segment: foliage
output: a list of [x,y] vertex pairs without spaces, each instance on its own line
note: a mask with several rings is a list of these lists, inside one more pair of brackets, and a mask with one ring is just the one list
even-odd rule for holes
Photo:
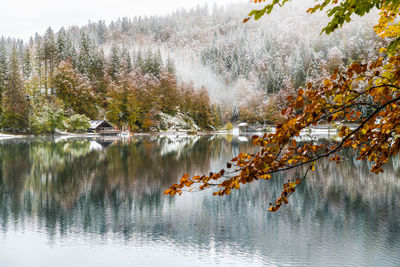
[[[171,186],[165,193],[170,195],[181,194],[183,188],[188,188],[195,184],[199,185],[198,190],[214,187],[218,188],[214,195],[226,195],[246,184],[254,181],[271,179],[273,174],[280,173],[303,166],[309,166],[304,175],[294,177],[284,184],[281,196],[270,206],[269,211],[275,212],[284,204],[288,204],[288,199],[307,176],[308,170],[315,170],[314,163],[321,158],[327,158],[339,164],[341,159],[337,152],[344,149],[352,149],[358,154],[357,159],[371,162],[371,172],[378,174],[383,171],[383,165],[393,156],[397,155],[400,150],[400,56],[395,42],[390,42],[388,54],[383,54],[385,47],[376,52],[376,60],[365,63],[353,63],[343,70],[336,69],[331,76],[320,83],[308,83],[306,87],[299,90],[295,96],[291,95],[287,97],[289,104],[281,113],[288,119],[277,126],[276,132],[253,137],[253,144],[260,147],[260,151],[252,154],[242,153],[227,163],[227,169],[234,169],[229,172],[225,170],[207,175],[190,177],[186,173],[178,183]],[[334,17],[324,30],[328,34],[349,19],[349,14],[363,15],[376,5],[381,8],[379,24],[375,28],[380,37],[399,38],[400,26],[396,19],[399,13],[398,5],[394,5],[392,1],[341,1],[339,6],[333,7],[327,14]],[[339,141],[330,143],[298,142],[294,139],[310,127],[327,123],[341,124],[338,135]],[[275,0],[261,11],[249,13],[258,19],[265,13],[270,13],[274,6],[284,4],[288,0]],[[308,11],[312,12],[324,8],[329,4],[337,5],[338,1],[325,1]],[[364,107],[369,107],[367,112],[359,111]],[[352,126],[343,123],[350,123]]]
[[231,132],[233,129],[234,128],[231,122],[228,122],[225,126],[224,128],[229,132]]
[[63,100],[65,107],[73,110],[73,112],[80,114],[84,114],[91,118],[95,118],[97,115],[97,97],[93,91],[88,80],[77,72],[73,67],[71,61],[63,61],[57,68],[53,83],[56,88],[57,95]]
[[30,117],[30,132],[35,134],[46,133],[55,133],[55,129],[64,129],[64,113],[63,109],[54,105],[44,103],[44,104],[39,110],[35,110]]
[[90,119],[84,115],[78,114],[70,116],[66,122],[68,130],[71,132],[84,132],[88,130],[90,126]]

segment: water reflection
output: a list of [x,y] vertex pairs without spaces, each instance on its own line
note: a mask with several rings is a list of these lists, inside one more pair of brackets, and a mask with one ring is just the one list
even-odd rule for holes
[[[273,180],[248,186],[226,198],[217,198],[210,196],[210,192],[188,194],[176,199],[165,197],[162,192],[185,172],[195,174],[223,168],[226,161],[239,152],[254,149],[249,143],[237,138],[218,136],[186,137],[168,136],[143,136],[121,141],[110,139],[39,139],[7,141],[0,142],[0,223],[5,243],[11,243],[11,233],[29,232],[46,234],[48,240],[62,251],[71,238],[96,245],[103,240],[110,240],[121,248],[155,246],[168,244],[162,251],[167,251],[172,263],[189,258],[200,257],[205,265],[225,264],[229,254],[235,259],[232,263],[250,262],[255,265],[318,265],[330,263],[334,265],[396,265],[400,260],[400,199],[399,158],[394,159],[386,166],[385,173],[378,176],[369,174],[367,163],[356,162],[350,152],[344,155],[348,159],[338,166],[326,161],[320,162],[316,170],[293,197],[289,206],[275,215],[264,212],[269,203],[281,190],[282,182],[296,173],[289,173],[287,177],[276,176]],[[111,249],[105,249],[105,256],[115,252]],[[139,263],[134,258],[130,263]],[[180,250],[178,255],[172,254]]]

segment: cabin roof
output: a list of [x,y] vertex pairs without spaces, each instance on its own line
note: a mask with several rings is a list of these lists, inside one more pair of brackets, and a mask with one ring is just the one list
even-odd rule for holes
[[89,122],[90,124],[90,128],[88,129],[95,129],[97,128],[104,123],[108,126],[106,127],[112,127],[112,125],[108,122],[105,120],[93,120]]
[[248,126],[248,124],[243,122],[244,123],[241,123],[237,126],[239,127],[243,127]]

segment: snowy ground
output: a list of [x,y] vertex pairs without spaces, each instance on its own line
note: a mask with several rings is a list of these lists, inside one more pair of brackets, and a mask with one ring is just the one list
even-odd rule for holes
[[175,132],[194,131],[199,131],[200,127],[194,122],[192,118],[179,112],[174,116],[169,115],[161,112],[159,115],[160,119],[158,130],[163,130],[169,132]]
[[[61,133],[63,134],[58,134],[52,135],[55,137],[59,139],[65,139],[77,137],[95,137],[100,136],[99,134],[85,133],[78,134],[72,133]],[[0,133],[0,140],[12,139],[19,138],[25,138],[30,136],[28,135],[17,135]],[[45,136],[44,134],[43,136]]]
[[9,139],[18,138],[27,137],[22,135],[18,135],[4,134],[0,133],[0,140],[4,140]]

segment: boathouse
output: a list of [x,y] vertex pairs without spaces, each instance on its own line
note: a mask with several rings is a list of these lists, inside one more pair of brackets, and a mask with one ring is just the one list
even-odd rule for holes
[[238,124],[238,126],[237,126],[239,130],[239,132],[248,132],[249,130],[249,126],[248,124],[243,122],[243,123]]
[[101,133],[102,132],[109,131],[113,131],[114,129],[114,128],[108,121],[104,120],[92,120],[91,122],[90,120],[90,125],[89,132]]

